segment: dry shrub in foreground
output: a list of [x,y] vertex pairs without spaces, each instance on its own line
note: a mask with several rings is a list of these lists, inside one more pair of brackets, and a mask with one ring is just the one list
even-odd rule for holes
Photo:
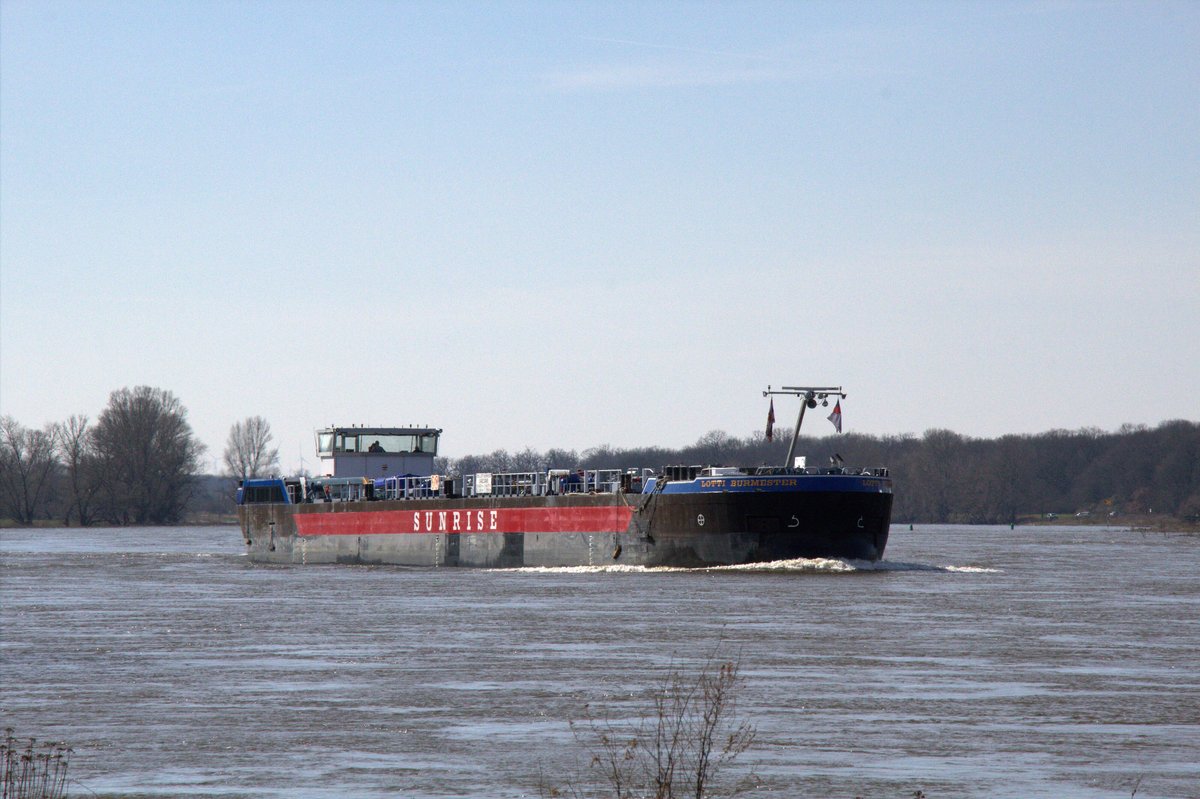
[[754,726],[738,717],[736,695],[741,682],[738,661],[711,657],[704,663],[698,676],[690,678],[678,667],[671,667],[662,685],[653,692],[651,706],[636,718],[614,718],[613,709],[586,706],[583,720],[570,722],[575,738],[591,756],[587,781],[570,783],[564,788],[543,789],[544,794],[554,797],[604,797],[608,799],[703,799],[740,794],[758,785],[753,774],[728,784],[722,777],[727,767],[753,744],[756,732]]
[[72,750],[62,743],[47,743],[38,748],[36,739],[30,738],[24,746],[16,741],[13,728],[6,728],[4,738],[0,745],[0,789],[3,799],[61,799],[66,796],[66,785],[69,756]]

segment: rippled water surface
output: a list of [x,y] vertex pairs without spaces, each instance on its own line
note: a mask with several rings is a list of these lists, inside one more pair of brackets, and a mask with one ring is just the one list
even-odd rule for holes
[[473,570],[264,566],[247,563],[237,527],[0,532],[0,722],[23,736],[65,740],[74,747],[72,796],[291,797],[538,797],[538,784],[587,777],[586,758],[567,725],[589,704],[613,709],[642,707],[669,667],[692,670],[718,646],[740,657],[743,682],[738,709],[759,731],[755,745],[739,763],[757,772],[764,785],[751,796],[824,797],[1034,797],[1200,797],[1200,539],[1114,528],[893,527],[887,560],[876,565],[804,560],[759,569],[673,570]]

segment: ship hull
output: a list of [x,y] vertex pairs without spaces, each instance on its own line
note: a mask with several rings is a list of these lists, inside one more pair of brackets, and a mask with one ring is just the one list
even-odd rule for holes
[[531,497],[367,501],[305,504],[252,504],[239,506],[238,514],[249,557],[254,562],[294,564],[385,564],[409,566],[495,568],[627,565],[654,567],[705,567],[819,557],[876,560],[882,557],[887,541],[892,499],[889,480],[886,490],[816,490],[794,491],[725,490],[689,493],[595,494]]

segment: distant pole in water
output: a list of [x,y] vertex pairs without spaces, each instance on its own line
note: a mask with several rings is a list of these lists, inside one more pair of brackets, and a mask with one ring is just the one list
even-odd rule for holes
[[779,390],[772,390],[769,385],[767,390],[763,392],[763,396],[779,394],[788,394],[802,398],[800,410],[784,465],[785,468],[790,468],[793,463],[794,452],[806,409],[816,407],[818,400],[825,401],[830,396],[837,396],[843,399],[848,395],[839,387],[808,387],[784,386]]

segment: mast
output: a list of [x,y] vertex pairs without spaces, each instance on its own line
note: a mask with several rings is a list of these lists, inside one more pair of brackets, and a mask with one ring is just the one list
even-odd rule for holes
[[806,409],[816,407],[819,400],[827,407],[829,396],[836,396],[840,398],[846,398],[847,394],[843,391],[841,386],[835,387],[810,387],[782,386],[779,390],[774,390],[768,385],[768,389],[763,392],[763,396],[784,394],[801,397],[802,401],[795,429],[789,447],[784,466],[790,468],[793,462],[794,451]]

